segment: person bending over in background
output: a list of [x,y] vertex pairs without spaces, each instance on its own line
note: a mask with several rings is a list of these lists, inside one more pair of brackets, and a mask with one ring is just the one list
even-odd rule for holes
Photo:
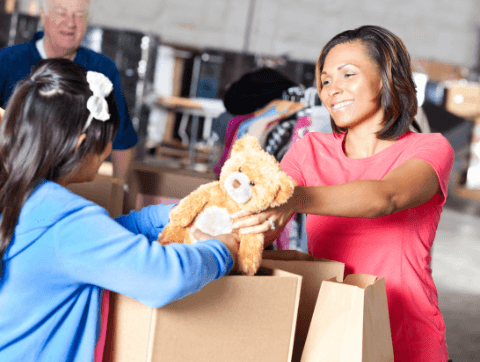
[[239,240],[237,235],[221,235],[211,239],[199,231],[196,236],[205,241],[191,245],[174,243],[164,247],[155,240],[167,222],[171,206],[161,205],[150,206],[112,220],[106,210],[66,189],[67,184],[93,180],[100,165],[108,154],[119,122],[111,82],[100,73],[90,72],[66,59],[41,60],[30,78],[20,83],[8,103],[0,127],[0,311],[0,361],[38,362],[43,361],[92,361],[99,332],[100,304],[103,288],[134,298],[151,307],[159,307],[197,291],[211,281],[219,278],[231,270],[237,255]]
[[113,142],[113,149],[111,157],[113,166],[113,176],[125,179],[134,153],[134,147],[137,142],[137,136],[132,124],[123,92],[119,73],[113,61],[106,56],[80,46],[86,33],[89,21],[90,0],[41,0],[41,19],[44,31],[35,33],[30,42],[9,47],[0,50],[0,67],[2,71],[0,75],[0,107],[4,107],[11,96],[17,83],[31,73],[33,67],[42,59],[51,58],[65,58],[73,61],[87,70],[97,71],[107,76],[114,85],[114,89],[120,121],[119,130]]
[[324,47],[317,62],[316,73],[317,88],[322,102],[330,113],[334,133],[310,133],[291,146],[281,162],[283,170],[295,179],[298,185],[292,198],[284,206],[254,215],[237,214],[236,225],[244,233],[266,232],[266,246],[273,242],[293,213],[308,213],[306,225],[309,253],[314,256],[345,262],[346,273],[368,274],[385,277],[395,358],[395,362],[446,362],[448,358],[444,321],[438,305],[438,297],[430,269],[431,249],[447,194],[448,182],[454,159],[453,149],[443,135],[414,133],[408,130],[417,111],[417,100],[411,72],[410,57],[402,41],[388,30],[377,26],[364,26],[357,29],[342,32],[330,40]]

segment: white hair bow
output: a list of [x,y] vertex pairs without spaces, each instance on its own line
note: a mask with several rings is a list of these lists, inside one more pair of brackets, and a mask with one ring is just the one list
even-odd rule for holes
[[87,82],[89,83],[89,87],[93,93],[89,98],[87,102],[87,108],[90,112],[90,113],[83,131],[87,129],[91,123],[92,119],[94,118],[101,121],[105,121],[110,119],[108,104],[105,98],[110,94],[113,89],[113,84],[104,74],[93,71],[87,71]]

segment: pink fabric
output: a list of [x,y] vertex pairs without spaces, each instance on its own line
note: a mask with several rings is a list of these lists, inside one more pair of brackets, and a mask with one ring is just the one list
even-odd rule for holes
[[296,123],[294,129],[292,133],[291,144],[293,144],[303,137],[308,133],[309,133],[309,128],[312,124],[312,120],[309,116],[306,116],[299,118]]
[[[309,116],[305,116],[297,119],[292,135],[290,143],[292,145],[299,140],[305,136],[309,132],[309,128],[312,124],[312,120]],[[292,217],[287,224],[273,244],[277,246],[281,250],[290,250],[290,233],[292,229],[292,225],[295,219]]]
[[[423,205],[376,219],[338,217],[314,215],[307,215],[308,248],[311,255],[344,262],[346,266],[346,274],[357,273],[369,274],[385,277],[395,358],[395,362],[448,361],[448,356],[445,335],[445,325],[438,306],[438,297],[430,269],[431,251],[445,198],[437,194]],[[420,134],[408,132],[392,145],[371,157],[360,159],[351,159],[345,156],[342,147],[343,135],[335,136],[329,133],[310,133],[293,145],[282,160],[282,168],[302,186],[321,186],[341,184],[357,180],[380,180],[389,172],[409,159],[422,159],[429,163],[437,173],[441,189],[446,198],[448,182],[454,159],[454,152],[447,140],[439,134]]]
[[290,234],[291,230],[294,219],[293,216],[288,222],[278,237],[273,243],[273,245],[277,246],[279,250],[289,250],[290,248]]
[[99,338],[96,345],[94,353],[94,362],[102,362],[105,348],[107,331],[109,310],[110,294],[109,290],[104,289],[102,294],[101,309],[101,328]]
[[221,169],[223,165],[228,158],[230,153],[230,150],[232,145],[236,139],[236,135],[239,127],[243,122],[253,117],[256,114],[252,113],[251,114],[245,115],[237,116],[231,119],[227,128],[223,152],[217,164],[214,166],[213,171],[218,174],[220,174]]

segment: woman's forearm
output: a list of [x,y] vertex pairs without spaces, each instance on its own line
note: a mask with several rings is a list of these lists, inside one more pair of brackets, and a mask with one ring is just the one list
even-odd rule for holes
[[[260,232],[264,233],[264,247],[268,246],[275,241],[288,222],[291,216],[296,213],[312,214],[333,216],[371,218],[376,218],[402,210],[396,206],[395,195],[390,184],[380,181],[361,180],[340,185],[324,186],[312,186],[306,187],[296,186],[292,197],[284,204],[257,214],[241,213],[234,217],[235,221],[234,228],[239,228],[241,233],[251,234]],[[275,230],[270,230],[269,218],[275,224]]]
[[292,209],[297,213],[350,217],[375,218],[390,214],[395,211],[395,206],[389,194],[382,185],[382,181],[362,180],[339,185],[304,187],[297,186],[291,199]]
[[296,186],[293,196],[289,199],[287,203],[279,207],[282,211],[278,214],[285,216],[276,220],[279,227],[275,230],[264,233],[264,243],[265,247],[271,245],[278,237],[289,220],[288,216],[297,213],[349,217],[375,218],[390,214],[395,211],[395,206],[393,202],[388,199],[388,195],[380,181],[374,181],[367,180],[352,182],[340,185],[324,186],[316,186],[304,187]]

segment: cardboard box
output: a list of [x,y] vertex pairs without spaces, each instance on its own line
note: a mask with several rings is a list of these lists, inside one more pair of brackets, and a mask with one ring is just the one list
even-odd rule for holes
[[451,63],[441,62],[434,60],[430,59],[416,58],[412,58],[412,71],[426,74],[429,80],[435,82],[453,81],[457,80],[464,79],[465,68]]
[[104,361],[117,362],[156,362],[160,361],[177,362],[216,362],[244,362],[248,361],[279,362],[291,360],[302,277],[285,271],[261,268],[256,276],[226,276],[207,285],[198,292],[160,308],[150,308],[131,298],[113,293],[111,299],[108,330]]
[[155,160],[155,158],[149,158],[142,161],[132,161],[128,178],[129,191],[125,201],[125,208],[126,212],[133,210],[137,207],[137,200],[140,195],[176,199],[181,199],[185,197],[202,185],[208,183],[218,180],[218,175],[212,172],[208,172],[202,173],[187,169],[177,169],[165,166],[161,166],[161,160]]
[[99,174],[97,174],[94,180],[90,182],[76,183],[69,184],[67,188],[71,191],[93,202],[106,209],[111,217],[117,217],[122,215],[124,196],[124,183],[123,179],[117,178],[110,176]]
[[329,260],[321,258],[315,258],[312,256],[298,251],[286,250],[270,251],[266,250],[263,254],[262,266],[270,268],[276,268],[303,276],[298,314],[297,323],[292,361],[296,362],[300,361],[312,318],[322,282],[326,280],[336,279],[338,281],[343,281],[345,267],[344,263]]
[[448,84],[445,101],[445,108],[451,113],[464,118],[471,119],[480,116],[480,84],[475,82],[454,82]]

